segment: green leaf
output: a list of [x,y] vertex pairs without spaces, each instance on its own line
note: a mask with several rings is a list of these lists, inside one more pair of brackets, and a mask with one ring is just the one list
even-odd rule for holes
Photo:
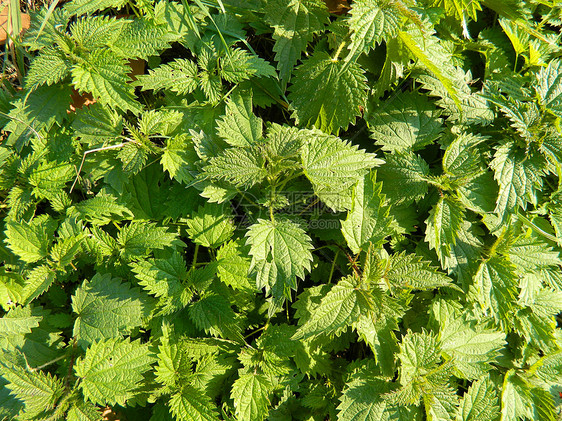
[[131,21],[127,21],[119,35],[111,43],[111,49],[113,54],[129,59],[139,59],[148,60],[150,56],[156,56],[169,47],[170,43],[176,40],[177,36],[164,25],[157,25],[153,19],[138,17]]
[[408,204],[415,200],[419,200],[426,195],[428,190],[427,177],[429,174],[429,166],[421,157],[410,152],[405,154],[396,153],[385,157],[386,162],[377,172],[378,178],[383,184],[383,188],[382,192],[386,194],[388,198],[394,202]]
[[42,317],[38,316],[33,316],[31,307],[16,307],[7,312],[0,320],[0,345],[4,340],[14,336],[22,336],[31,333],[31,329],[38,327]]
[[134,222],[127,225],[123,226],[117,237],[117,241],[121,248],[120,253],[123,258],[128,259],[136,257],[146,256],[152,249],[162,249],[166,247],[177,246],[184,246],[184,243],[177,239],[178,234],[168,232],[166,227],[157,227],[154,223],[138,222]]
[[313,40],[313,35],[321,31],[328,22],[329,16],[324,3],[319,0],[273,0],[268,2],[263,12],[267,21],[274,29],[273,38],[275,42],[273,49],[278,66],[281,80],[288,81],[294,66],[309,42]]
[[494,361],[505,344],[505,333],[483,328],[474,322],[468,322],[458,317],[443,325],[440,331],[441,350],[447,357],[452,359],[454,367],[461,373],[462,378],[473,379],[477,379],[493,368],[490,363]]
[[361,250],[367,251],[369,244],[379,246],[390,233],[390,227],[392,219],[389,215],[390,209],[386,202],[386,198],[381,192],[382,184],[375,182],[375,172],[365,175],[364,179],[360,180],[354,189],[353,202],[351,209],[348,213],[346,220],[341,223],[342,227],[342,232],[350,249],[357,255]]
[[523,418],[534,419],[532,410],[533,404],[530,387],[528,383],[518,375],[511,368],[505,375],[501,395],[501,421],[516,421]]
[[437,271],[437,268],[432,267],[429,262],[421,260],[423,259],[415,254],[395,253],[388,259],[384,268],[383,277],[391,287],[402,289],[428,290],[451,285],[451,279],[444,274]]
[[72,297],[72,309],[78,316],[74,325],[73,335],[77,338],[80,345],[85,346],[98,340],[119,337],[130,332],[134,328],[140,326],[150,311],[150,300],[137,288],[132,288],[126,283],[122,283],[118,278],[114,278],[109,274],[104,275],[96,274],[90,281],[85,280]]
[[558,59],[550,61],[547,67],[541,67],[539,71],[536,74],[536,85],[534,85],[536,91],[541,101],[543,106],[556,112],[559,117],[562,113],[562,78],[561,74],[562,70],[562,61]]
[[8,117],[10,121],[3,129],[10,133],[5,145],[14,145],[19,149],[32,138],[37,138],[39,133],[44,130],[47,131],[57,122],[61,122],[65,119],[71,100],[71,90],[67,85],[63,85],[45,86],[41,87],[28,94],[26,101],[22,98],[14,102],[13,107],[10,111]]
[[487,260],[482,262],[474,278],[474,292],[477,300],[484,309],[490,310],[496,322],[507,325],[510,321],[510,312],[513,310],[518,291],[517,290],[519,282],[513,265],[505,258],[501,256],[494,256]]
[[471,282],[479,267],[480,262],[483,249],[483,244],[480,238],[479,228],[474,224],[469,221],[463,221],[457,233],[456,243],[450,249],[449,256],[445,257],[441,262],[444,269],[448,269],[455,274],[458,280],[466,290]]
[[247,290],[254,290],[256,287],[249,282],[248,274],[250,270],[251,260],[247,257],[247,252],[243,252],[243,248],[241,240],[233,240],[224,244],[217,250],[218,274],[220,280],[227,285],[234,289]]
[[438,138],[443,128],[439,118],[441,112],[425,97],[416,93],[401,93],[379,107],[370,114],[369,125],[371,136],[382,149],[388,151],[413,151],[424,148]]
[[449,66],[445,65],[448,61],[447,53],[439,41],[431,32],[427,34],[427,30],[422,32],[419,27],[414,27],[409,31],[399,31],[398,36],[401,41],[414,57],[418,60],[437,77],[448,94],[452,99],[459,110],[463,110],[459,99],[456,86],[452,80],[452,76],[447,72]]
[[422,74],[416,78],[422,83],[424,88],[429,90],[432,96],[437,96],[441,98],[435,103],[443,108],[445,114],[449,115],[449,120],[468,125],[486,125],[491,123],[494,119],[495,114],[486,100],[479,92],[473,92],[470,86],[472,82],[472,76],[470,71],[466,72],[459,67],[451,67],[444,65],[449,59],[445,57],[443,62],[437,65],[444,66],[447,70],[450,81],[453,84],[457,99],[449,91],[449,90],[438,77],[432,74]]
[[195,163],[199,160],[196,154],[192,141],[188,135],[184,134],[181,134],[167,140],[166,144],[166,148],[162,154],[160,161],[164,170],[168,172],[171,178],[175,179],[181,183],[188,184],[194,180],[194,175],[192,174],[196,169]]
[[215,407],[207,396],[199,390],[188,384],[182,387],[182,390],[172,395],[169,402],[170,411],[177,421],[215,421],[219,418]]
[[137,76],[138,81],[134,84],[141,86],[143,90],[153,90],[157,92],[164,89],[183,95],[191,93],[198,87],[198,69],[196,64],[190,60],[186,59],[178,59],[151,70],[147,75],[141,75]]
[[142,287],[151,295],[158,297],[171,297],[180,291],[182,282],[187,278],[187,271],[186,264],[182,256],[178,252],[174,252],[168,259],[148,259],[130,263],[131,268]]
[[365,176],[368,170],[383,163],[383,161],[376,158],[373,154],[367,153],[356,146],[342,140],[337,137],[325,134],[317,130],[305,132],[310,136],[308,142],[304,144],[301,150],[301,156],[304,173],[313,185],[315,192],[331,209],[342,210],[351,208],[351,187]]
[[461,21],[465,21],[467,16],[475,20],[477,19],[477,12],[482,10],[482,6],[481,6],[479,1],[471,0],[433,0],[431,3],[432,6],[442,7],[447,15],[453,17],[458,20]]
[[535,154],[529,154],[524,151],[519,149],[512,143],[506,143],[498,148],[490,165],[494,173],[494,177],[498,183],[499,189],[495,212],[499,214],[500,218],[505,219],[508,214],[513,212],[519,207],[525,209],[528,202],[535,204],[537,203],[536,191],[542,189],[543,160]]
[[420,376],[424,376],[431,370],[435,369],[440,359],[440,348],[437,339],[433,334],[423,331],[420,333],[414,333],[410,331],[404,337],[400,345],[400,350],[398,357],[401,363],[400,372],[400,383],[404,385]]
[[207,202],[197,210],[187,222],[188,227],[187,232],[193,242],[208,248],[216,248],[230,239],[235,229],[229,204],[227,203],[223,205],[211,203]]
[[105,107],[100,103],[95,103],[76,111],[76,117],[72,124],[74,131],[74,136],[80,137],[84,142],[96,144],[117,139],[121,134],[123,128],[122,117],[116,112],[109,107]]
[[26,76],[25,83],[26,88],[30,89],[34,89],[42,85],[53,85],[60,82],[70,74],[70,63],[69,61],[60,50],[52,48],[44,48],[41,52],[32,62]]
[[378,44],[396,36],[401,23],[402,17],[393,3],[383,3],[372,0],[357,0],[353,4],[348,22],[351,34],[351,42],[348,48],[350,49],[349,57],[352,58],[362,53],[367,53]]
[[367,372],[358,372],[352,376],[351,380],[347,382],[338,407],[338,421],[350,421],[354,420],[375,421],[390,421],[393,417],[393,409],[384,398],[384,395],[390,391],[391,387],[388,380],[376,377]]
[[85,402],[78,400],[73,405],[69,410],[67,414],[67,421],[103,421],[103,417],[97,407],[89,402]]
[[333,60],[326,52],[318,51],[304,61],[295,71],[293,81],[288,98],[293,112],[292,116],[298,125],[317,128],[327,133],[338,133],[341,129],[346,130],[350,124],[355,122],[356,117],[360,116],[367,100],[367,86],[364,71],[356,62],[346,65],[343,61]]
[[262,130],[263,122],[260,118],[255,116],[252,111],[252,97],[250,92],[245,92],[235,91],[230,98],[226,105],[226,114],[217,121],[217,134],[225,140],[229,145],[242,147],[254,145],[262,139]]
[[249,373],[245,374],[241,374],[239,378],[235,381],[232,387],[231,396],[233,400],[237,418],[240,420],[255,420],[260,421],[264,419],[267,415],[270,404],[269,396],[272,386],[269,380],[262,374]]
[[499,403],[497,393],[497,389],[489,378],[485,377],[483,379],[473,382],[466,393],[462,397],[458,408],[456,420],[461,421],[493,421],[497,419],[499,415]]
[[425,241],[428,241],[430,249],[435,249],[440,260],[450,256],[451,246],[454,246],[462,223],[465,218],[464,209],[461,203],[448,195],[439,199],[438,203],[431,209],[429,217],[426,221],[426,228]]
[[211,159],[209,164],[204,169],[205,173],[213,180],[224,180],[238,187],[244,187],[248,188],[264,180],[267,175],[266,164],[262,151],[258,148],[254,147],[247,147],[245,148],[230,148],[226,150],[219,155]]
[[82,380],[79,385],[86,399],[97,405],[113,405],[118,404],[122,406],[130,399],[134,397],[143,379],[143,374],[150,369],[150,365],[155,360],[150,351],[147,344],[141,344],[139,340],[133,341],[115,338],[93,343],[86,351],[85,355],[77,360],[74,366],[75,375]]
[[54,232],[56,228],[56,222],[45,215],[33,219],[30,223],[24,222],[8,222],[6,225],[6,237],[5,241],[9,248],[23,261],[27,263],[34,263],[48,255],[48,250],[53,238]]
[[41,371],[30,371],[20,367],[3,365],[5,366],[0,366],[0,372],[3,378],[9,382],[5,386],[13,396],[25,404],[24,415],[24,419],[42,418],[52,410],[57,402],[64,392],[64,387],[63,382],[56,377]]
[[447,148],[443,157],[443,169],[445,173],[454,177],[465,178],[480,174],[485,164],[482,148],[478,147],[487,139],[483,137],[463,133],[455,138],[455,139]]
[[102,103],[121,110],[125,112],[129,110],[135,113],[141,112],[141,107],[134,97],[134,88],[128,83],[130,80],[127,74],[131,71],[121,58],[117,56],[109,50],[98,49],[91,52],[87,59],[72,68],[72,72],[73,83],[80,93],[89,92]]
[[351,278],[343,278],[323,297],[319,305],[312,312],[309,319],[299,328],[293,337],[294,340],[300,339],[304,339],[321,334],[339,334],[354,323],[360,315],[368,311],[370,307],[365,291],[359,290]]
[[101,192],[93,198],[81,201],[74,206],[78,214],[79,218],[100,225],[106,225],[115,220],[122,219],[126,217],[132,217],[132,213],[127,207],[117,202],[117,197]]
[[[252,54],[245,50],[238,48],[231,51],[229,56],[224,56],[220,58],[221,73],[221,77],[227,81],[233,83],[239,83],[254,77],[277,77],[277,74],[274,67],[273,67],[265,60],[256,55]],[[247,96],[251,94],[251,92],[247,92]]]
[[250,245],[250,255],[252,256],[251,269],[256,275],[256,285],[260,289],[265,287],[267,293],[273,295],[274,299],[283,302],[283,297],[289,295],[291,289],[296,290],[296,278],[304,279],[305,271],[310,270],[312,243],[311,239],[299,225],[287,219],[277,218],[273,221],[260,219],[248,229],[246,245]]
[[89,14],[92,12],[109,8],[114,8],[119,9],[126,4],[126,0],[93,0],[95,1],[87,0],[75,0],[70,3],[65,4],[64,9],[71,15],[75,15],[80,16],[84,14]]
[[222,295],[211,293],[207,293],[198,301],[190,305],[189,310],[189,315],[191,319],[198,328],[214,336],[218,336],[225,339],[229,339],[242,342],[242,338],[241,329],[236,316],[230,305],[228,298]]

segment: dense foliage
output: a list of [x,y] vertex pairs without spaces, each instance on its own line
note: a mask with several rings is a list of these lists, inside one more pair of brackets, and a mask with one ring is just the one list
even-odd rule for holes
[[352,1],[295,0],[77,0],[38,9],[24,38],[13,43],[25,56],[5,55],[5,70],[17,75],[0,89],[0,205],[0,419],[95,421],[108,406],[123,420],[407,420],[501,421],[560,419],[562,383],[562,337],[556,318],[562,307],[562,128],[561,6],[550,0],[356,0]]

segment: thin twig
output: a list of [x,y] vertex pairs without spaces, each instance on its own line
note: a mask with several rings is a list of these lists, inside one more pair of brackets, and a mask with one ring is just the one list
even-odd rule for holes
[[120,144],[99,148],[92,149],[85,152],[84,152],[82,160],[80,166],[77,171],[76,177],[70,189],[71,194],[80,176],[80,173],[84,164],[85,160],[87,154],[106,150],[116,149],[124,146],[127,143],[120,143]]

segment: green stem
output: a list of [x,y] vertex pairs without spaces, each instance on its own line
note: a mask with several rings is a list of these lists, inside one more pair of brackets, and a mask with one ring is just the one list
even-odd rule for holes
[[341,42],[337,49],[333,58],[332,57],[332,62],[337,62],[340,54],[343,49],[343,48],[346,44],[345,40],[344,42]]
[[200,245],[196,243],[195,248],[192,263],[192,267],[195,267],[197,265],[197,261],[198,253]]
[[332,263],[328,281],[327,283],[330,284],[332,284],[331,283],[335,269],[336,262],[339,255],[340,250],[338,249],[336,252],[335,256]]

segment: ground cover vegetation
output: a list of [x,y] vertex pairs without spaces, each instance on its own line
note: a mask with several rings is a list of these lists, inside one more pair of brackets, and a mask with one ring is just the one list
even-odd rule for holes
[[95,421],[106,407],[123,420],[440,420],[471,421],[559,420],[562,385],[562,340],[558,316],[562,308],[562,188],[562,60],[562,6],[551,0],[363,0],[327,2],[320,0],[77,0],[47,4],[29,11],[32,25],[22,38],[12,35],[5,46],[0,104],[0,286],[0,419]]

